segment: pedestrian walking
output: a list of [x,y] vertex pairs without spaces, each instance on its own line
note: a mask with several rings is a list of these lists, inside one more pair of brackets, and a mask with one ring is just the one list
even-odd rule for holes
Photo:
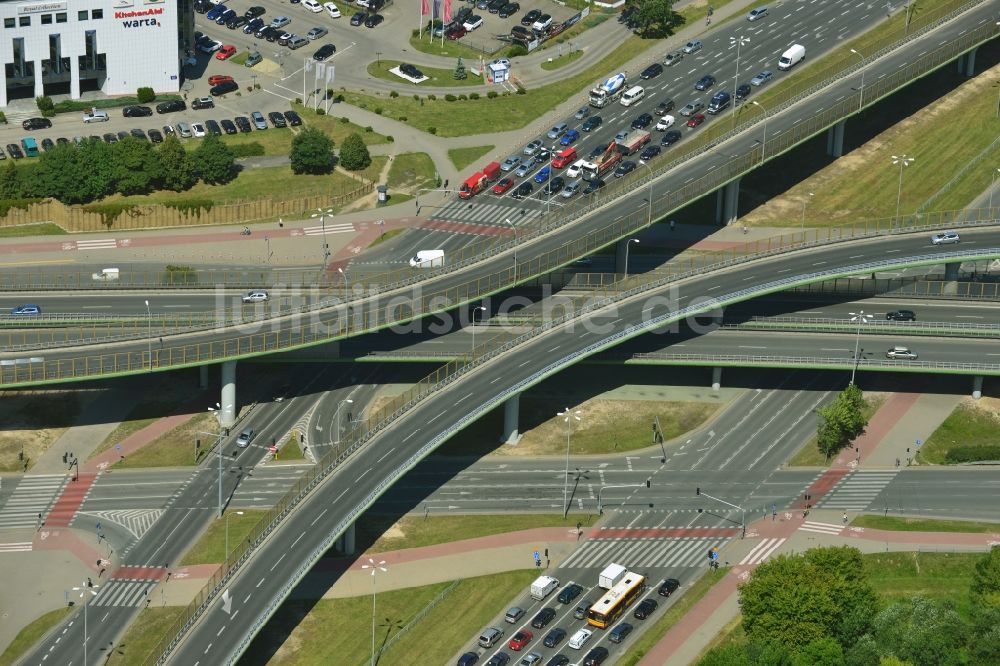
[[742,227],[742,231],[744,235],[748,234],[748,229],[745,225]]
[[672,219],[669,223],[670,230],[672,233],[675,229],[675,221],[673,220]]
[[843,514],[842,519],[844,525],[846,525],[848,522],[848,516],[846,510]]

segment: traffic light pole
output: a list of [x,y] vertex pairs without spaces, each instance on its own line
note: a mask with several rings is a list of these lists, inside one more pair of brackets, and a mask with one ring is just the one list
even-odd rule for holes
[[702,496],[739,510],[742,512],[742,534],[741,538],[746,538],[746,525],[745,510],[743,507],[733,504],[721,499],[702,492],[698,486],[696,489],[696,496]]

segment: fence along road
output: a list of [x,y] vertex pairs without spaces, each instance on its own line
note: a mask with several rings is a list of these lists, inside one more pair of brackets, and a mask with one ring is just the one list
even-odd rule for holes
[[[170,660],[174,664],[233,663],[291,590],[334,541],[390,485],[438,445],[489,409],[563,368],[608,347],[681,318],[798,285],[875,270],[958,261],[986,260],[1000,255],[1000,229],[992,228],[967,233],[965,246],[932,247],[923,234],[898,235],[811,248],[753,260],[731,259],[681,275],[664,276],[654,285],[642,283],[645,277],[631,278],[605,290],[573,314],[542,325],[504,345],[482,345],[468,356],[451,362],[357,426],[264,517],[245,542],[234,547],[217,574],[191,604],[149,662]],[[241,611],[239,623],[220,609],[222,591],[233,601],[231,612]],[[889,248],[899,253],[892,259],[884,259]],[[770,276],[786,274],[790,277],[771,281]],[[670,302],[674,307],[660,315]]]

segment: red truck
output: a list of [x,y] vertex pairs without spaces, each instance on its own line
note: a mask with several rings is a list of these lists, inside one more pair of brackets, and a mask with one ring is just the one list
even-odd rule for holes
[[611,141],[604,152],[596,162],[588,162],[581,166],[584,177],[588,181],[601,178],[615,167],[618,162],[623,158],[615,141]]
[[493,182],[497,179],[500,174],[500,163],[495,161],[485,166],[482,170],[475,173],[467,179],[460,188],[459,193],[460,198],[467,199],[484,190]]

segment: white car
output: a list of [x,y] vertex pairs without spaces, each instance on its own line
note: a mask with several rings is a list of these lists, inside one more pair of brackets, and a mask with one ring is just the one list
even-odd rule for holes
[[341,13],[339,9],[336,5],[331,2],[328,2],[323,5],[330,17],[335,19],[341,17]]
[[960,241],[959,233],[952,231],[942,232],[931,237],[931,241],[933,245],[950,244],[959,243]]
[[467,32],[471,32],[476,29],[482,26],[483,22],[482,17],[477,15],[473,15],[468,20],[463,23],[463,26]]
[[532,29],[537,32],[542,33],[546,32],[552,24],[552,17],[548,14],[542,14],[537,21],[532,24]]
[[580,159],[569,167],[566,172],[566,176],[569,178],[575,178],[579,176],[582,172],[583,167],[586,162],[584,159]]
[[665,131],[674,125],[675,121],[674,116],[670,115],[665,115],[659,120],[655,126],[655,130],[661,131]]
[[886,358],[891,359],[915,360],[918,358],[916,353],[912,352],[909,348],[902,346],[895,346],[886,351]]
[[246,293],[242,298],[242,303],[250,303],[265,302],[269,299],[268,293],[264,290],[256,290]]
[[568,643],[569,647],[578,650],[582,648],[591,637],[593,635],[593,631],[589,629],[580,629],[571,637]]
[[320,3],[315,0],[302,0],[302,7],[314,13],[318,13],[323,11],[323,7]]
[[493,59],[492,63],[505,66],[508,68],[512,65],[510,60],[506,58]]
[[201,124],[195,123],[191,125],[191,127],[194,137],[205,137],[206,135],[205,127]]

